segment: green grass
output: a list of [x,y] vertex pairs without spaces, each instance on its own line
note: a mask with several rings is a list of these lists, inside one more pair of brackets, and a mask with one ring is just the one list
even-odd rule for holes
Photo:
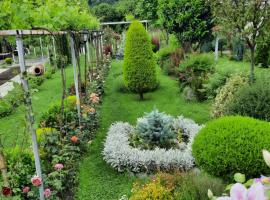
[[210,103],[186,103],[179,92],[179,87],[177,81],[169,77],[162,74],[159,69],[159,74],[160,88],[156,91],[146,94],[144,101],[139,101],[139,96],[135,94],[125,93],[118,92],[117,84],[115,80],[121,73],[122,62],[112,62],[112,68],[106,83],[106,92],[101,110],[101,126],[96,137],[90,147],[90,151],[86,158],[83,161],[80,168],[80,175],[79,177],[80,183],[77,194],[77,199],[82,200],[116,200],[125,194],[129,194],[133,182],[136,178],[126,173],[119,173],[112,169],[103,161],[101,153],[103,148],[103,144],[108,128],[113,122],[120,121],[126,121],[135,124],[137,118],[143,116],[145,112],[148,112],[155,108],[175,116],[183,115],[194,120],[199,123],[204,123],[209,120],[209,115]]
[[[0,119],[0,133],[3,137],[4,141],[4,147],[13,147],[15,144],[20,145],[28,145],[29,143],[30,134],[25,130],[25,107],[26,106],[22,105],[17,108],[8,116]],[[61,99],[62,92],[62,88],[60,70],[59,70],[53,75],[52,79],[47,80],[38,88],[38,92],[32,94],[32,98],[33,110],[36,122],[38,122],[43,112],[47,110],[49,105],[54,102]],[[66,67],[66,75],[67,85],[70,85],[73,79],[73,71],[72,67]]]

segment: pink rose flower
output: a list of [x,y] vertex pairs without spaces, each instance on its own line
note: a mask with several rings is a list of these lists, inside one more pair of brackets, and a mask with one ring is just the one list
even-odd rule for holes
[[26,186],[28,187],[24,187],[22,190],[23,193],[28,193],[30,191],[30,187]]
[[44,190],[44,196],[47,198],[51,196],[51,190],[48,188]]
[[57,163],[54,168],[55,168],[55,170],[59,171],[63,169],[64,168],[63,164],[59,163]]
[[92,93],[90,96],[90,98],[91,102],[95,104],[96,103],[98,103],[100,99],[99,98],[97,94],[96,93]]
[[34,176],[31,180],[32,184],[37,187],[41,185],[42,181],[42,179],[38,176]]

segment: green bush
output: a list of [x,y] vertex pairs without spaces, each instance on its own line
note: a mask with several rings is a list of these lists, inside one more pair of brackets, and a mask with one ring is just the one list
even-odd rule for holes
[[260,64],[261,66],[266,68],[270,66],[270,35],[264,39],[258,42],[257,48],[256,49],[255,62],[258,66]]
[[44,81],[44,77],[42,76],[30,76],[28,77],[28,81],[29,83],[31,88],[36,88],[40,86]]
[[244,173],[248,178],[257,177],[262,174],[269,174],[270,170],[265,163],[262,156],[262,149],[270,149],[270,123],[247,117],[233,116],[220,118],[207,123],[205,127],[195,137],[192,147],[192,152],[195,159],[196,165],[210,173],[210,174],[228,179],[232,177],[237,172]]
[[183,96],[186,101],[195,101],[196,99],[196,97],[192,89],[193,88],[191,88],[188,86],[186,86],[183,90]]
[[5,58],[5,60],[4,60],[6,64],[10,65],[10,63],[11,65],[13,61],[12,58]]
[[4,117],[11,113],[13,110],[13,106],[8,102],[2,99],[0,99],[0,117]]
[[187,85],[188,86],[194,91],[194,93],[199,101],[205,100],[206,99],[206,95],[203,89],[203,84],[207,82],[209,77],[209,74],[213,72],[214,70],[214,63],[213,58],[208,55],[204,54],[199,54],[201,55],[192,55],[187,59],[179,65],[179,75],[180,87],[184,89]]
[[133,92],[140,94],[140,99],[143,99],[143,94],[156,87],[157,83],[156,64],[153,53],[150,38],[147,33],[142,24],[138,21],[134,21],[130,26],[128,32],[127,31],[126,44],[124,58],[123,72],[124,82],[126,86]]
[[173,130],[173,118],[170,116],[160,112],[156,109],[155,110],[151,112],[146,114],[143,118],[139,118],[137,121],[137,124],[135,128],[135,133],[140,139],[141,142],[142,140],[142,145],[149,149],[152,149],[156,147],[165,148],[170,148],[174,143],[177,136],[175,132]]
[[230,102],[232,103],[228,105],[228,110],[229,114],[235,115],[240,115],[252,117],[263,120],[270,121],[270,84],[269,80],[263,78],[250,86],[248,85],[240,89],[238,93],[235,96],[234,101]]
[[231,71],[227,70],[228,71],[216,72],[210,76],[207,82],[208,83],[203,84],[203,92],[204,90],[208,99],[214,99],[218,93],[222,86],[224,86],[227,80],[231,75],[232,73]]
[[24,93],[21,86],[17,83],[14,82],[13,85],[14,85],[14,89],[8,92],[8,93],[4,98],[4,100],[14,107],[17,107],[18,106],[23,102],[24,98]]
[[229,111],[229,104],[233,101],[235,100],[235,95],[239,90],[242,87],[248,84],[248,78],[244,76],[240,75],[235,75],[228,79],[226,83],[220,90],[215,99],[213,106],[212,105],[211,115],[213,118],[217,118],[226,115],[228,115]]

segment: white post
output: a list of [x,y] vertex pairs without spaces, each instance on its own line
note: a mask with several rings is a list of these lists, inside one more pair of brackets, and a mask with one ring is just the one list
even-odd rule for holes
[[72,35],[72,32],[70,35],[70,44],[71,50],[72,62],[74,74],[74,80],[76,96],[76,103],[78,115],[79,122],[79,126],[81,123],[81,119],[80,102],[80,97],[79,93],[78,78],[77,65],[75,51],[74,39]]
[[44,58],[43,49],[42,40],[40,36],[40,45],[42,57],[42,61]]
[[55,40],[53,36],[52,38],[53,43],[53,47],[55,62],[56,60],[56,55],[57,57],[56,53]]
[[[24,90],[27,112],[27,116],[29,123],[29,130],[32,136],[32,146],[34,155],[36,172],[38,177],[42,178],[42,174],[40,160],[39,156],[37,139],[36,132],[34,128],[34,120],[32,108],[31,100],[27,78],[27,73],[25,65],[24,52],[22,36],[20,35],[18,31],[17,32],[16,41],[18,52],[19,61],[20,69],[21,73],[20,73],[22,85]],[[44,191],[43,180],[42,183],[39,187],[40,199],[40,200],[44,200]]]
[[87,54],[88,64],[90,64],[90,50],[89,43],[87,40],[86,45]]
[[36,58],[36,50],[34,46],[34,54]]
[[219,61],[218,60],[218,56],[219,44],[219,38],[217,35],[215,45],[215,62]]
[[48,45],[47,48],[47,53],[49,65],[51,65],[50,58],[50,53]]

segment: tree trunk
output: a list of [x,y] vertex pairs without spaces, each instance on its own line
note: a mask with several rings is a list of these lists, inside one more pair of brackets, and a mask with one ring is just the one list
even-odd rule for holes
[[255,61],[255,48],[253,47],[249,49],[251,49],[251,64],[250,68],[251,66],[250,71],[250,84],[254,83],[255,79],[254,81],[254,75]]
[[140,97],[140,100],[143,100],[144,98],[143,93],[139,93]]

